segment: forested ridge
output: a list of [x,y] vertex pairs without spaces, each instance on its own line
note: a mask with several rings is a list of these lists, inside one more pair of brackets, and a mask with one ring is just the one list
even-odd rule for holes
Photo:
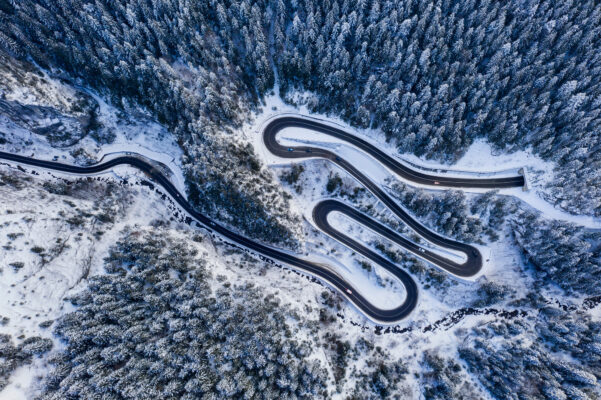
[[553,194],[565,209],[601,215],[601,178],[598,172],[601,167],[600,127],[601,87],[601,9],[595,1],[515,1],[501,2],[479,1],[324,1],[300,0],[292,12],[277,12],[275,35],[278,71],[284,76],[283,85],[296,85],[315,91],[318,95],[313,105],[316,110],[339,113],[360,126],[378,126],[398,144],[399,150],[449,161],[456,160],[476,137],[484,137],[499,147],[510,150],[531,147],[536,154],[559,163],[556,179],[551,185]]
[[107,275],[92,277],[88,288],[70,299],[79,308],[58,320],[55,330],[67,346],[66,351],[56,354],[51,361],[56,366],[47,378],[42,399],[82,398],[140,399],[159,398],[181,399],[214,398],[311,398],[322,396],[326,377],[319,361],[309,360],[309,343],[294,339],[287,320],[295,317],[288,311],[283,311],[277,299],[265,296],[251,286],[232,286],[229,282],[215,291],[209,283],[212,277],[205,260],[197,256],[195,249],[160,232],[128,231],[112,250],[106,260]]
[[[206,211],[233,221],[233,215],[249,215],[236,225],[257,236],[282,237],[286,229],[278,224],[278,211],[263,209],[260,198],[262,180],[251,177],[261,166],[234,138],[216,134],[240,125],[248,111],[256,108],[260,98],[273,86],[275,69],[284,95],[292,89],[309,89],[317,95],[307,104],[314,110],[338,114],[360,127],[380,127],[400,150],[446,161],[456,160],[477,137],[485,137],[497,146],[509,150],[531,148],[541,157],[555,161],[558,167],[550,189],[553,201],[571,212],[601,215],[600,139],[601,11],[595,2],[512,1],[503,3],[484,1],[302,1],[187,2],[182,0],[148,1],[25,1],[2,0],[0,46],[18,58],[31,58],[45,68],[58,68],[94,87],[113,94],[116,104],[122,95],[143,104],[173,131],[186,153],[185,162],[191,198]],[[249,182],[238,187],[236,180]]]

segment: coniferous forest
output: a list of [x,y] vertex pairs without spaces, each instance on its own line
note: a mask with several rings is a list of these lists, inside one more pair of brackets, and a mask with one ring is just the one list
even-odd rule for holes
[[[204,210],[233,212],[250,216],[241,228],[256,235],[281,237],[281,228],[257,201],[256,184],[242,189],[232,183],[233,176],[257,169],[252,153],[236,147],[236,143],[216,139],[213,132],[237,126],[273,85],[276,71],[282,92],[298,87],[316,92],[311,109],[339,114],[358,127],[380,127],[400,150],[446,161],[456,160],[475,138],[483,137],[507,151],[531,147],[535,153],[558,164],[552,190],[554,201],[568,211],[601,216],[600,137],[601,78],[600,9],[595,1],[560,2],[534,0],[499,3],[486,1],[290,1],[195,2],[181,1],[1,1],[0,18],[5,29],[0,32],[0,47],[17,57],[32,60],[46,68],[55,68],[113,96],[129,98],[145,106],[173,131],[186,154],[189,191]],[[229,170],[229,156],[238,169]]]
[[[74,94],[61,111],[46,105],[27,105],[6,96],[10,82],[0,82],[0,147],[14,141],[2,126],[19,127],[45,137],[52,149],[66,149],[82,165],[96,160],[70,148],[88,135],[100,146],[111,142],[115,136],[98,122],[101,97],[122,115],[139,114],[163,127],[180,150],[186,196],[198,211],[236,231],[270,245],[306,252],[302,219],[291,210],[292,194],[324,186],[321,195],[340,198],[380,221],[390,217],[367,200],[369,194],[331,171],[326,183],[313,179],[311,165],[297,164],[281,172],[279,182],[240,130],[265,106],[265,97],[276,95],[289,104],[341,120],[365,133],[381,132],[382,145],[396,153],[452,166],[477,142],[486,141],[498,155],[527,152],[553,168],[542,190],[549,208],[569,217],[601,219],[601,5],[598,0],[567,1],[533,0],[0,0],[0,77],[34,75],[36,82],[51,78],[72,88]],[[550,218],[519,199],[493,191],[467,194],[460,190],[431,191],[400,182],[387,182],[390,195],[426,227],[454,240],[500,249],[500,259],[518,267],[519,283],[485,278],[467,282],[451,279],[422,261],[377,242],[373,247],[414,277],[421,291],[444,305],[446,314],[435,321],[416,320],[400,327],[373,327],[338,295],[321,286],[319,299],[297,310],[273,293],[274,281],[258,288],[240,278],[248,272],[260,281],[268,264],[231,249],[208,234],[173,235],[170,229],[191,232],[174,218],[143,228],[135,224],[119,226],[119,237],[97,251],[106,251],[91,275],[91,267],[70,287],[58,319],[43,324],[47,336],[0,334],[0,392],[21,367],[44,363],[47,373],[35,382],[35,398],[46,399],[382,399],[601,399],[601,356],[601,230]],[[76,183],[46,182],[40,189],[40,199],[58,199],[77,215],[60,211],[54,221],[64,220],[71,230],[89,231],[97,240],[117,225],[131,199],[111,185],[82,180]],[[26,246],[40,271],[64,250],[59,239],[52,247]],[[34,178],[0,171],[0,190],[20,192],[32,184]],[[13,251],[21,234],[8,222],[0,225],[3,252]],[[27,262],[0,259],[0,276],[25,274]],[[405,341],[406,336],[448,329],[444,340]],[[83,201],[100,186],[105,188],[93,211],[86,211]],[[237,275],[225,276],[212,272],[215,254]],[[384,287],[387,280],[373,273],[371,264],[358,261],[367,277]],[[30,226],[33,222],[13,210],[13,204],[0,207],[0,218],[17,215]],[[336,329],[343,323],[360,333],[351,339]],[[394,333],[390,349],[371,343]],[[408,359],[392,358],[393,349],[405,346]],[[465,316],[482,317],[477,323],[462,325]],[[396,221],[385,221],[418,242]],[[198,253],[199,243],[214,254]],[[0,314],[0,328],[11,323]],[[319,284],[302,276],[302,284]],[[331,248],[327,254],[344,259]]]

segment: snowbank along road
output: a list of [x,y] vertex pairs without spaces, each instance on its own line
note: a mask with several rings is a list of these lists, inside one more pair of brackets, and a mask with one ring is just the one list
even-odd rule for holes
[[264,259],[283,263],[315,276],[336,289],[369,318],[377,323],[389,324],[397,322],[410,314],[417,304],[418,292],[416,284],[408,274],[386,259],[331,227],[326,216],[333,211],[341,212],[400,245],[424,259],[458,276],[472,276],[480,270],[482,263],[481,255],[475,247],[445,238],[427,229],[412,218],[381,189],[349,163],[329,151],[310,147],[285,148],[277,143],[276,133],[286,127],[296,126],[317,130],[356,144],[394,171],[399,170],[399,175],[416,182],[441,186],[498,188],[524,185],[523,177],[483,179],[468,179],[432,176],[415,171],[399,163],[370,144],[343,131],[317,122],[298,117],[282,117],[272,120],[266,127],[263,136],[268,149],[278,156],[289,158],[321,157],[331,160],[346,170],[365,186],[416,232],[427,240],[438,245],[463,252],[467,257],[467,261],[461,265],[417,245],[376,221],[339,201],[327,200],[320,203],[314,209],[314,221],[323,231],[389,271],[402,282],[406,290],[406,295],[402,304],[392,309],[382,309],[373,305],[347,281],[328,267],[250,239],[223,226],[196,211],[165,175],[144,159],[134,156],[121,156],[102,163],[84,167],[37,159],[0,151],[0,159],[29,166],[85,176],[99,173],[120,165],[129,165],[142,171],[165,190],[189,215],[188,222],[192,223],[192,218],[209,231],[220,235],[227,240],[257,253]]
[[304,146],[298,147],[288,147],[280,145],[276,138],[277,133],[286,128],[304,128],[328,135],[349,143],[367,153],[398,176],[407,180],[424,185],[465,188],[487,188],[494,189],[501,188],[522,187],[525,183],[524,177],[519,175],[508,177],[482,178],[455,177],[443,175],[433,175],[418,171],[400,162],[366,141],[341,129],[328,125],[316,120],[295,116],[287,116],[275,117],[263,129],[263,140],[268,150],[275,155],[284,158],[299,158],[316,157],[328,159],[351,173],[355,169],[351,164],[330,151],[318,148]]

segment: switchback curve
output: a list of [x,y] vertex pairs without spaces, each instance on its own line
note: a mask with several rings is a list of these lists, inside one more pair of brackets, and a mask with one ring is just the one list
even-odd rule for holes
[[270,122],[263,131],[263,139],[268,149],[274,154],[284,158],[297,158],[318,157],[330,160],[351,174],[419,235],[432,243],[463,252],[469,260],[463,264],[454,263],[409,241],[391,230],[345,204],[332,200],[321,202],[314,208],[314,221],[326,233],[379,264],[400,280],[406,289],[406,297],[401,305],[392,309],[381,309],[373,305],[338,274],[326,266],[271,247],[234,232],[196,211],[170,181],[154,166],[138,157],[124,156],[90,166],[83,167],[32,158],[0,151],[0,159],[41,168],[85,176],[103,172],[119,165],[129,165],[142,171],[163,188],[190,216],[207,229],[268,259],[278,261],[314,275],[337,289],[369,318],[378,323],[395,323],[409,315],[417,303],[418,292],[416,284],[408,274],[386,259],[332,228],[327,221],[327,215],[333,211],[342,212],[371,229],[387,237],[423,258],[458,276],[472,276],[480,270],[482,263],[481,255],[475,247],[440,236],[417,222],[381,189],[351,164],[330,151],[305,146],[289,148],[279,145],[275,134],[287,127],[302,127],[325,133],[346,141],[362,149],[398,175],[414,182],[429,185],[457,187],[497,188],[524,186],[523,176],[498,178],[474,179],[431,175],[416,171],[397,161],[367,142],[336,128],[311,120],[299,117],[278,117]]
[[373,260],[373,256],[365,253],[374,254],[371,250],[365,251],[365,246],[359,244],[331,226],[328,220],[328,216],[333,212],[338,212],[343,214],[376,233],[387,238],[416,255],[458,277],[469,277],[478,273],[482,264],[479,252],[473,248],[470,255],[464,263],[459,263],[444,257],[409,240],[391,229],[354,208],[337,200],[329,199],[320,202],[316,204],[313,210],[313,219],[318,228],[332,237],[351,248],[355,251]]
[[328,150],[309,146],[289,147],[283,146],[278,143],[276,136],[282,129],[290,127],[301,127],[324,133],[356,145],[403,177],[414,182],[436,186],[471,187],[487,188],[494,187],[513,187],[523,185],[523,176],[496,178],[470,179],[429,175],[414,170],[397,161],[363,140],[340,129],[306,118],[294,116],[275,117],[264,127],[263,140],[268,150],[279,157],[292,159],[309,158],[321,158],[329,160],[345,170],[373,194],[402,221],[420,236],[433,244],[466,254],[467,261],[461,265],[420,247],[416,248],[414,244],[380,224],[373,226],[374,221],[340,202],[318,204],[319,210],[313,212],[314,221],[324,232],[340,241],[340,233],[334,235],[334,229],[327,224],[325,211],[341,211],[362,223],[369,224],[377,231],[408,250],[415,253],[420,257],[459,277],[469,277],[478,273],[482,266],[482,256],[476,247],[444,237],[432,231],[417,221],[410,215],[378,185],[361,172],[357,166]]
[[342,277],[327,266],[304,259],[253,240],[228,229],[195,210],[192,206],[168,179],[158,170],[149,163],[132,156],[117,157],[105,162],[84,167],[37,159],[0,151],[0,159],[20,164],[56,171],[85,176],[100,173],[120,165],[128,165],[134,167],[147,174],[153,181],[161,186],[173,199],[184,210],[201,225],[210,231],[218,234],[234,243],[257,253],[261,256],[269,259],[278,261],[315,276],[335,288],[370,319],[377,323],[389,324],[397,322],[408,316],[415,307],[417,302],[417,288],[414,282],[407,273],[397,268],[387,268],[395,276],[402,281],[406,289],[406,296],[402,304],[392,309],[382,309],[373,305]]
[[328,159],[346,169],[350,164],[339,157],[334,153],[323,149],[308,146],[288,147],[280,145],[276,139],[277,133],[286,128],[294,127],[308,129],[331,136],[346,142],[360,149],[371,156],[398,176],[413,182],[434,187],[438,186],[466,188],[488,188],[493,189],[500,188],[523,187],[525,183],[524,176],[518,175],[509,177],[487,178],[477,178],[455,177],[443,175],[433,175],[418,171],[400,162],[368,142],[341,129],[328,125],[316,120],[298,116],[285,115],[275,117],[267,123],[263,130],[263,140],[268,150],[273,154],[283,158],[323,158]]

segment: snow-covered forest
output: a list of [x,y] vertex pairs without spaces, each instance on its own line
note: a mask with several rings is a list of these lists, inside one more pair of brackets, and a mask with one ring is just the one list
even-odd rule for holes
[[276,69],[282,91],[300,87],[316,93],[311,109],[337,113],[358,126],[381,127],[401,150],[445,160],[456,160],[476,137],[485,137],[501,148],[511,150],[531,146],[536,153],[557,163],[556,178],[551,184],[553,200],[564,209],[601,216],[599,124],[601,62],[599,29],[601,12],[594,1],[556,3],[552,1],[505,2],[413,1],[292,1],[193,2],[169,1],[3,1],[0,15],[5,27],[0,34],[0,46],[18,58],[31,58],[46,68],[58,68],[98,89],[110,92],[118,102],[121,95],[143,104],[173,131],[186,153],[185,163],[192,197],[204,209],[248,215],[254,221],[239,226],[247,231],[281,237],[276,218],[269,218],[256,196],[263,180],[241,188],[232,182],[236,177],[252,174],[260,168],[249,151],[237,147],[235,141],[215,138],[214,133],[238,126],[273,84]]
[[[177,207],[164,205],[165,195],[141,187],[142,175],[120,170],[101,180],[81,180],[0,166],[0,287],[7,294],[0,302],[0,394],[26,393],[27,398],[58,399],[235,398],[442,399],[601,399],[601,233],[601,7],[598,1],[510,0],[502,3],[483,0],[240,0],[0,0],[0,150],[82,165],[92,164],[119,146],[164,154],[188,200],[201,212],[249,238],[308,255],[314,252],[343,264],[380,293],[395,291],[389,275],[313,227],[308,206],[325,197],[336,197],[424,245],[342,170],[321,161],[303,161],[290,166],[272,165],[249,136],[258,132],[257,118],[284,109],[320,114],[371,140],[390,153],[451,168],[478,142],[485,142],[497,156],[526,152],[550,170],[526,169],[539,186],[536,198],[567,218],[555,220],[520,198],[493,191],[432,190],[394,179],[386,180],[386,191],[415,218],[436,233],[485,248],[486,269],[475,280],[457,280],[373,234],[345,220],[339,223],[377,252],[410,273],[420,288],[420,306],[408,321],[389,327],[374,326],[339,295],[320,283],[234,249],[205,232],[183,224]],[[570,217],[589,218],[593,229]]]

